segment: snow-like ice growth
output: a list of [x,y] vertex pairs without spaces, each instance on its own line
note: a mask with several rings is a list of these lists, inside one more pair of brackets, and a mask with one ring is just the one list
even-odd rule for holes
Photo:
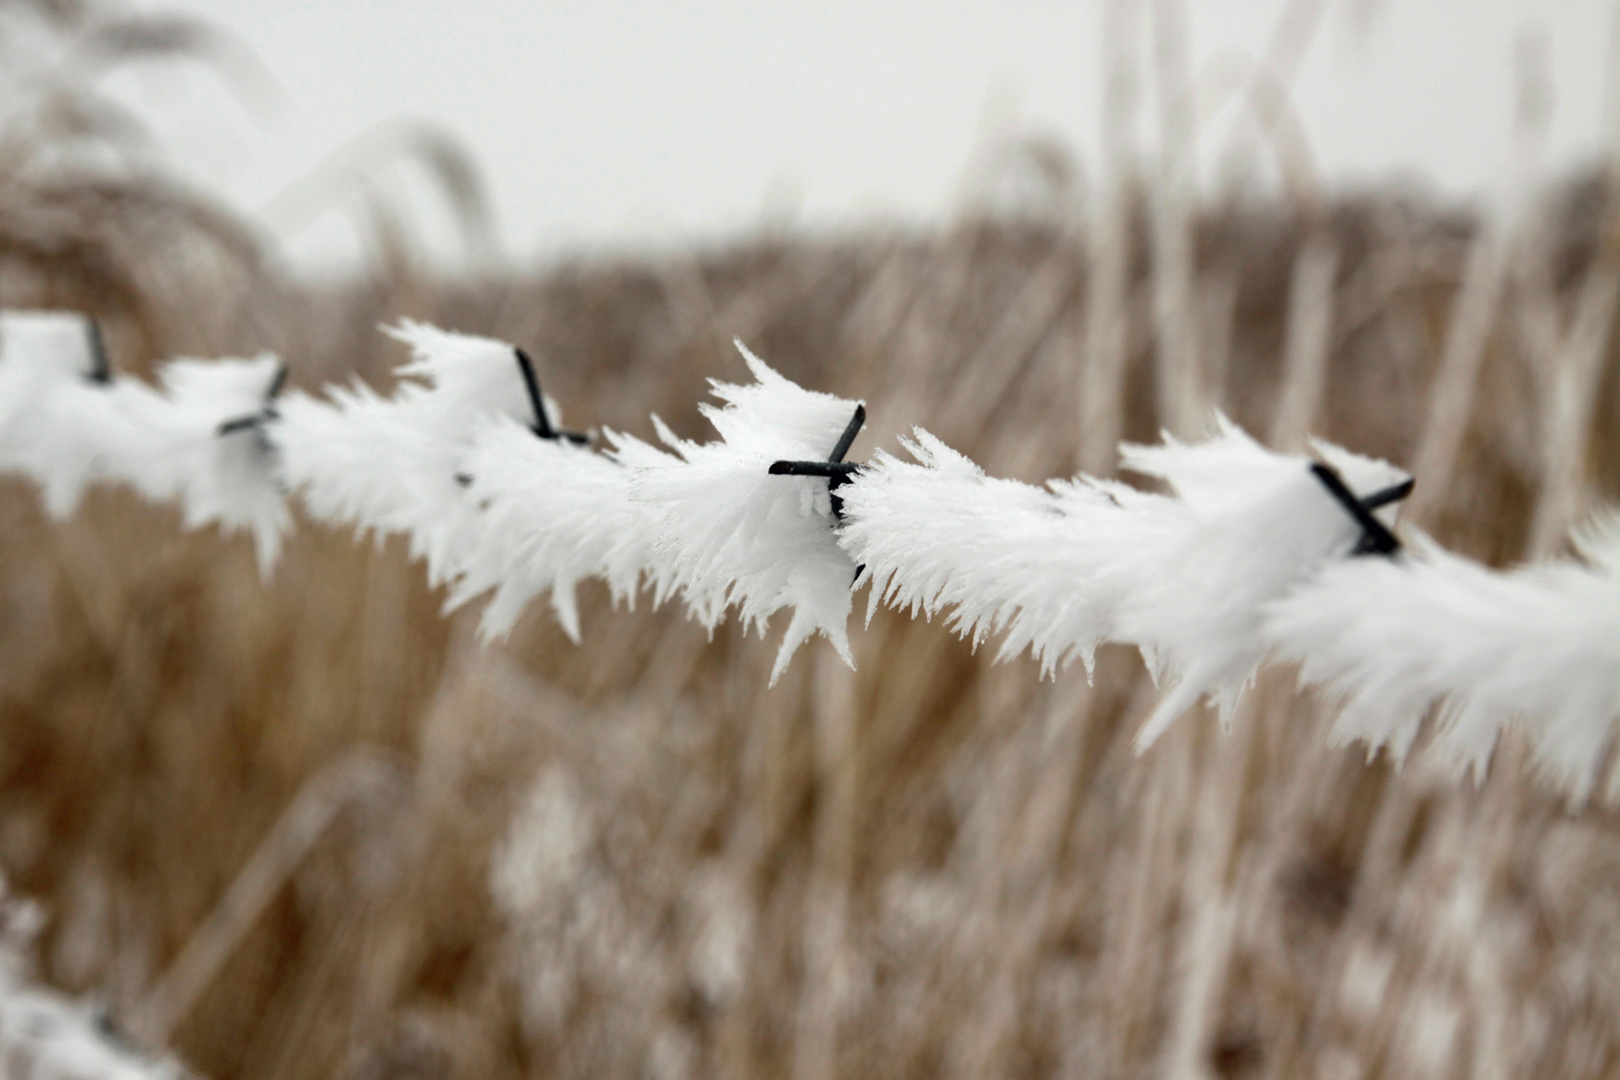
[[666,454],[627,436],[617,436],[616,452],[632,473],[633,496],[654,510],[659,532],[653,570],[664,591],[679,589],[693,616],[712,630],[734,605],[745,624],[761,630],[773,613],[787,606],[793,612],[770,678],[774,685],[799,645],[819,630],[848,664],[854,665],[847,636],[855,565],[839,545],[826,478],[770,475],[767,469],[777,460],[826,460],[850,422],[858,403],[800,388],[737,343],[756,382],[745,387],[711,380],[713,392],[726,407],[699,406],[722,438],[704,445],[680,439],[657,421],[660,439],[676,453]]
[[631,470],[614,459],[569,442],[537,438],[530,429],[507,418],[489,418],[476,427],[462,465],[469,480],[466,494],[480,512],[461,548],[450,604],[454,608],[492,589],[495,594],[483,613],[480,630],[485,639],[506,635],[532,597],[549,589],[556,618],[575,643],[581,639],[575,589],[579,580],[595,577],[606,581],[615,600],[633,604],[645,571],[650,571],[658,524],[652,506],[631,498]]
[[917,462],[905,462],[883,451],[840,492],[846,509],[840,541],[873,585],[867,621],[880,602],[928,616],[950,609],[949,626],[978,645],[991,635],[1005,633],[997,658],[1009,659],[1029,647],[1047,676],[1079,655],[1089,671],[1096,645],[1119,636],[1118,619],[1141,548],[1156,543],[1167,526],[1169,499],[1116,483],[1085,478],[1050,482],[1045,488],[987,476],[977,465],[920,428],[901,443]]
[[[246,530],[253,536],[260,572],[267,577],[273,570],[290,517],[276,471],[274,451],[265,434],[262,423],[271,392],[282,376],[282,364],[269,354],[252,359],[176,360],[159,368],[157,390],[134,379],[118,378],[105,390],[132,436],[106,458],[106,477],[124,481],[152,501],[178,501],[187,529],[217,524],[227,531]],[[222,425],[259,416],[259,421],[222,430]]]
[[[280,453],[283,478],[317,519],[377,534],[406,534],[412,556],[425,559],[434,584],[448,579],[464,558],[458,548],[477,527],[478,506],[467,494],[464,464],[476,427],[489,416],[507,416],[530,424],[536,420],[512,346],[496,340],[451,332],[408,320],[387,332],[411,346],[414,360],[398,369],[404,379],[388,397],[360,383],[327,389],[328,402],[299,392],[287,395],[269,432]],[[561,419],[549,398],[543,405],[553,426]]]
[[[1175,681],[1137,737],[1144,749],[1180,714],[1207,693],[1226,719],[1269,648],[1260,635],[1260,606],[1286,592],[1328,560],[1350,553],[1362,530],[1310,472],[1309,458],[1271,453],[1220,416],[1215,434],[1202,442],[1123,447],[1124,467],[1166,482],[1172,493],[1158,494],[1084,477],[1040,487],[986,477],[976,465],[923,431],[906,444],[916,465],[882,454],[845,489],[844,546],[874,582],[873,600],[931,615],[952,608],[951,626],[978,641],[1004,631],[1001,659],[1030,648],[1047,673],[1078,655],[1089,665],[1095,645],[1110,640],[1138,645],[1155,676]],[[1404,480],[1395,467],[1319,443],[1317,451],[1360,496]]]
[[0,1058],[5,1076],[43,1080],[181,1080],[189,1073],[172,1057],[144,1053],[118,1032],[105,1008],[92,1001],[72,999],[40,983],[35,968],[36,940],[47,914],[38,904],[9,894],[4,879],[0,877]]
[[260,411],[281,367],[271,355],[248,360],[178,360],[160,368],[157,388],[129,377],[112,378],[103,368],[92,324],[82,315],[66,312],[6,312],[0,315],[0,467],[27,475],[41,486],[47,511],[59,519],[74,511],[89,483],[115,480],[128,483],[149,500],[179,502],[187,529],[216,524],[227,530],[246,530],[253,534],[261,572],[268,574],[277,557],[288,514],[276,480],[270,449],[256,425],[222,435],[221,423]]
[[1302,681],[1323,686],[1345,699],[1333,731],[1336,741],[1365,740],[1371,752],[1386,745],[1398,760],[1406,756],[1430,707],[1439,703],[1432,750],[1482,777],[1503,727],[1512,720],[1525,724],[1539,763],[1578,800],[1587,797],[1620,714],[1620,516],[1611,516],[1577,541],[1581,560],[1537,565],[1503,573],[1450,553],[1421,536],[1397,560],[1361,559],[1335,564],[1268,607],[1265,634],[1281,657],[1300,663]]
[[88,484],[105,477],[109,452],[140,441],[111,399],[105,385],[91,380],[96,368],[91,322],[80,314],[68,312],[7,311],[0,314],[0,469],[24,474],[39,485],[47,512],[58,520],[74,513]]
[[[1312,458],[1269,452],[1221,417],[1208,440],[1122,448],[1124,467],[1163,484],[1157,491],[1083,477],[1036,486],[994,478],[923,430],[902,443],[913,462],[882,452],[839,488],[840,515],[825,477],[771,475],[773,461],[825,461],[849,426],[857,403],[799,388],[743,349],[753,385],[711,384],[723,406],[700,406],[720,435],[713,443],[684,442],[653,418],[665,449],[610,431],[605,455],[548,434],[561,425],[554,402],[533,403],[528,371],[508,344],[408,322],[390,331],[414,351],[388,396],[360,384],[270,401],[277,360],[175,361],[160,369],[156,385],[106,375],[89,321],[72,313],[0,312],[0,467],[37,481],[52,515],[71,513],[89,482],[121,480],[151,499],[179,501],[186,523],[252,531],[262,569],[272,566],[288,520],[283,491],[296,491],[316,518],[382,534],[403,532],[435,581],[450,581],[452,607],[493,592],[480,628],[486,637],[504,635],[533,596],[546,592],[565,631],[580,639],[576,584],[595,576],[628,603],[646,586],[658,602],[678,592],[694,617],[712,629],[731,608],[758,630],[782,607],[793,611],[771,675],[774,683],[799,645],[818,631],[850,662],[847,626],[857,565],[873,587],[871,602],[939,615],[976,644],[1000,634],[1000,657],[1031,651],[1046,674],[1110,641],[1136,645],[1167,691],[1137,737],[1141,748],[1206,695],[1226,721],[1257,667],[1271,655],[1300,664],[1303,679],[1344,699],[1334,734],[1405,755],[1435,705],[1434,748],[1460,764],[1483,770],[1506,722],[1522,721],[1544,766],[1578,796],[1590,790],[1620,713],[1620,517],[1580,540],[1580,559],[1501,573],[1448,553],[1423,537],[1394,558],[1351,558],[1364,529],[1312,471]],[[1394,466],[1319,443],[1314,451],[1359,501],[1406,479]]]
[[[1172,520],[1151,544],[1144,544],[1120,621],[1121,639],[1138,645],[1156,678],[1175,680],[1137,736],[1137,747],[1145,748],[1184,711],[1208,694],[1226,723],[1241,694],[1270,649],[1261,631],[1262,610],[1330,562],[1348,556],[1363,533],[1360,526],[1310,471],[1311,458],[1267,450],[1221,416],[1215,434],[1200,443],[1185,443],[1168,436],[1159,446],[1122,446],[1124,468],[1165,481],[1175,496]],[[1318,442],[1314,449],[1359,499],[1404,481],[1407,476],[1392,465]],[[1395,506],[1379,511],[1390,518]]]

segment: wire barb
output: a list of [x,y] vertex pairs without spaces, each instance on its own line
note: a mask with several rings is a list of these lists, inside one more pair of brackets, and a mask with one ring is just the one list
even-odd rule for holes
[[248,430],[261,428],[266,422],[280,418],[275,403],[285,386],[288,375],[287,365],[283,362],[277,364],[276,369],[265,389],[262,408],[256,412],[226,420],[220,423],[216,430],[216,435],[222,437]]
[[1392,556],[1401,550],[1401,543],[1388,528],[1374,516],[1373,511],[1408,497],[1415,485],[1415,480],[1411,478],[1362,498],[1357,498],[1334,468],[1323,463],[1313,462],[1310,466],[1311,472],[1362,529],[1362,534],[1351,552],[1351,556],[1374,555]]
[[768,471],[770,475],[815,476],[845,482],[861,470],[862,466],[857,463],[802,461],[783,461],[773,462]]
[[832,463],[841,463],[851,448],[856,437],[863,426],[866,418],[864,404],[857,404],[849,423],[836,444],[828,459]]
[[836,520],[842,521],[843,502],[836,492],[839,487],[848,482],[863,469],[860,463],[847,463],[843,461],[864,424],[866,416],[864,404],[857,404],[851,419],[825,462],[780,460],[772,463],[767,470],[770,475],[786,475],[824,477],[828,480],[828,488],[831,510]]
[[100,323],[92,317],[87,323],[87,334],[91,365],[91,369],[86,375],[93,384],[110,385],[113,379]]
[[542,391],[533,361],[522,347],[514,347],[513,351],[525,384],[535,420],[531,428],[538,437],[551,441],[566,440],[576,445],[587,445],[591,437],[586,433],[553,429],[544,407]]

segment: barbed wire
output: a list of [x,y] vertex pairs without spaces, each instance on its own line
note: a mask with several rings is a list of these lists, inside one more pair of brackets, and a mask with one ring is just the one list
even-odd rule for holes
[[775,683],[801,644],[819,633],[853,667],[848,628],[855,591],[869,587],[868,619],[881,605],[941,619],[976,645],[999,635],[1002,660],[1029,651],[1049,677],[1079,657],[1089,676],[1096,647],[1111,642],[1137,647],[1164,692],[1136,738],[1139,751],[1202,699],[1228,723],[1242,693],[1266,662],[1297,663],[1302,685],[1322,688],[1339,707],[1332,736],[1405,758],[1428,717],[1434,751],[1480,775],[1506,725],[1520,721],[1547,776],[1577,800],[1590,793],[1620,713],[1620,518],[1609,514],[1578,537],[1576,558],[1499,572],[1449,552],[1421,534],[1405,547],[1391,530],[1413,479],[1393,465],[1317,441],[1311,455],[1270,451],[1217,413],[1205,440],[1120,447],[1123,468],[1161,484],[1162,492],[1084,476],[1038,486],[993,477],[922,429],[900,442],[910,461],[880,449],[867,464],[844,461],[864,418],[864,404],[796,386],[739,345],[754,383],[710,382],[718,403],[698,406],[719,437],[705,444],[679,439],[655,416],[656,443],[605,430],[600,451],[586,434],[568,431],[528,355],[504,343],[407,321],[388,330],[413,350],[391,395],[360,385],[279,394],[285,370],[275,358],[175,361],[160,369],[157,389],[99,367],[91,324],[71,313],[0,314],[0,467],[37,481],[53,516],[71,514],[88,483],[126,482],[148,498],[180,502],[187,528],[212,524],[253,534],[263,574],[271,574],[295,496],[314,519],[364,533],[403,534],[435,584],[448,584],[451,609],[488,595],[480,633],[498,639],[542,592],[572,640],[583,636],[574,589],[586,578],[605,581],[617,602],[678,600],[711,631],[730,613],[759,631],[784,607],[791,613],[770,678]]

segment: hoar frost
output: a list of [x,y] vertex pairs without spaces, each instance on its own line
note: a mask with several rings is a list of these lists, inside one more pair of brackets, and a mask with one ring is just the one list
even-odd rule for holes
[[870,465],[840,491],[846,511],[840,541],[872,585],[868,618],[880,603],[929,616],[950,609],[949,626],[978,645],[988,636],[1005,633],[998,659],[1007,659],[1029,648],[1049,675],[1079,655],[1089,671],[1097,644],[1118,637],[1118,619],[1128,583],[1124,573],[1141,544],[1161,527],[1157,511],[1166,500],[1118,484],[1086,478],[1050,482],[1045,488],[986,476],[977,465],[920,428],[901,443],[917,462],[911,464],[879,450]]
[[[1348,556],[1362,532],[1358,524],[1309,471],[1310,458],[1268,451],[1221,416],[1214,436],[1200,443],[1183,443],[1167,435],[1162,446],[1122,446],[1124,468],[1163,480],[1173,491],[1165,529],[1140,550],[1121,618],[1121,639],[1138,645],[1156,678],[1176,679],[1138,735],[1137,746],[1144,749],[1180,714],[1207,693],[1227,723],[1242,691],[1271,648],[1261,631],[1263,606],[1287,593],[1328,563]],[[1314,447],[1359,498],[1407,479],[1404,473],[1388,463],[1356,455],[1324,442]]]
[[463,464],[468,481],[466,494],[479,508],[473,539],[461,546],[450,603],[453,608],[493,589],[494,595],[484,612],[480,628],[485,639],[506,635],[532,597],[548,589],[557,619],[575,643],[581,638],[575,587],[582,578],[601,578],[617,601],[633,604],[645,573],[651,574],[657,525],[653,508],[632,498],[632,472],[620,462],[564,440],[545,440],[509,418],[491,418],[475,427]]
[[255,427],[221,435],[221,423],[260,411],[281,367],[277,358],[172,361],[158,369],[156,388],[134,378],[97,373],[92,324],[81,315],[52,312],[7,312],[0,316],[0,467],[23,473],[40,485],[48,512],[59,518],[75,510],[88,483],[116,481],[128,484],[150,500],[178,502],[187,529],[216,524],[228,531],[247,530],[254,538],[261,572],[267,575],[274,564],[289,518],[276,475],[274,454]]
[[1515,718],[1525,725],[1539,763],[1579,800],[1588,794],[1620,713],[1620,517],[1611,516],[1576,541],[1580,559],[1500,572],[1447,552],[1422,536],[1396,560],[1361,559],[1336,564],[1265,611],[1265,632],[1280,656],[1300,664],[1302,682],[1326,687],[1344,700],[1333,730],[1336,741],[1363,740],[1371,751],[1386,745],[1398,760],[1406,755],[1431,704],[1441,703],[1432,750],[1482,776],[1502,727]]
[[[1165,482],[1171,494],[1155,494],[1085,477],[1038,487],[987,477],[975,464],[920,429],[906,445],[915,465],[882,453],[844,489],[843,544],[874,584],[873,601],[928,614],[952,608],[951,626],[975,642],[1003,632],[1002,660],[1030,648],[1046,674],[1078,654],[1090,669],[1094,648],[1105,640],[1136,644],[1156,677],[1175,682],[1141,730],[1137,748],[1144,748],[1201,696],[1212,695],[1224,721],[1270,647],[1260,633],[1261,608],[1334,558],[1349,554],[1361,529],[1310,473],[1308,458],[1267,451],[1221,416],[1214,434],[1202,442],[1123,447],[1124,467]],[[1405,478],[1395,467],[1320,443],[1316,450],[1362,495]]]
[[[283,493],[294,490],[317,519],[406,536],[434,582],[449,582],[451,608],[492,593],[480,627],[485,637],[504,635],[533,596],[548,591],[559,622],[578,641],[577,583],[594,576],[627,603],[648,587],[658,602],[676,593],[711,630],[731,608],[757,629],[784,606],[793,612],[771,675],[774,683],[799,645],[818,631],[850,662],[847,626],[857,565],[877,604],[941,615],[976,644],[1000,634],[1002,659],[1030,650],[1046,675],[1108,641],[1137,645],[1155,676],[1172,684],[1137,738],[1143,748],[1198,699],[1210,696],[1224,719],[1268,655],[1300,664],[1302,680],[1343,698],[1334,736],[1405,754],[1436,704],[1435,751],[1482,771],[1506,722],[1523,721],[1541,763],[1579,796],[1590,790],[1620,714],[1620,518],[1579,539],[1579,559],[1500,573],[1444,551],[1422,536],[1394,558],[1350,558],[1362,529],[1310,471],[1310,458],[1269,452],[1223,419],[1205,441],[1123,447],[1123,466],[1163,484],[1162,493],[1085,477],[1038,486],[994,478],[920,428],[902,444],[914,461],[880,452],[841,488],[842,519],[833,512],[826,478],[770,475],[775,460],[824,461],[849,423],[856,403],[798,387],[743,349],[753,385],[711,384],[722,406],[700,406],[720,437],[706,444],[680,440],[654,417],[662,447],[609,431],[607,454],[534,434],[561,427],[555,404],[542,398],[540,424],[511,345],[407,322],[391,330],[414,354],[391,395],[356,384],[318,398],[296,392],[267,409],[276,358],[166,363],[153,385],[101,372],[90,322],[76,313],[0,312],[0,468],[33,478],[53,516],[71,513],[90,482],[124,481],[149,498],[178,501],[187,524],[250,530],[267,572],[289,521]],[[1320,443],[1315,451],[1360,499],[1404,479],[1394,466]]]
[[774,685],[799,645],[818,631],[826,636],[846,663],[853,665],[847,634],[855,566],[837,541],[826,479],[768,474],[776,460],[826,460],[849,422],[857,403],[802,388],[777,373],[738,343],[755,383],[746,387],[711,380],[712,391],[726,406],[700,405],[700,409],[722,438],[704,445],[681,440],[659,422],[660,440],[675,453],[664,453],[627,436],[617,436],[616,453],[633,472],[632,495],[654,510],[660,536],[654,553],[655,573],[665,590],[678,589],[694,617],[712,630],[734,605],[745,624],[763,630],[770,616],[786,606],[793,613],[770,677]]
[[[459,548],[477,528],[478,509],[460,480],[475,429],[489,417],[504,416],[533,423],[532,411],[511,345],[491,339],[449,332],[408,320],[387,332],[412,347],[413,360],[398,370],[404,380],[386,397],[360,383],[328,390],[329,403],[304,394],[289,394],[270,433],[281,452],[283,475],[317,519],[383,535],[400,532],[408,538],[411,554],[426,560],[431,582],[446,581],[465,558]],[[554,422],[557,418],[554,404],[544,403]]]

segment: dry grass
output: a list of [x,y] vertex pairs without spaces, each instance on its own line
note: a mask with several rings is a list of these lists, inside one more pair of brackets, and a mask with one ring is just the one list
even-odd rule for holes
[[[1572,811],[1536,785],[1511,742],[1480,791],[1417,762],[1403,772],[1324,745],[1324,717],[1279,674],[1265,678],[1227,736],[1198,714],[1136,759],[1128,743],[1153,694],[1133,654],[1105,651],[1094,687],[1076,670],[1043,684],[1030,660],[995,667],[942,629],[882,613],[855,640],[857,673],[815,647],[767,692],[772,646],[723,628],[712,642],[675,612],[615,611],[591,592],[577,649],[537,610],[502,649],[474,645],[467,615],[448,620],[396,543],[374,551],[345,535],[301,527],[273,583],[259,582],[247,543],[179,533],[177,514],[104,490],[72,521],[51,525],[20,483],[0,495],[0,867],[52,912],[41,961],[51,982],[107,996],[117,1017],[214,1077],[587,1077],[1595,1076],[1620,1072],[1620,827],[1606,802]],[[1271,202],[1238,202],[1150,227],[1148,197],[1121,186],[1095,228],[1048,216],[979,216],[937,233],[775,238],[663,260],[583,260],[473,283],[420,274],[393,232],[380,270],[359,284],[313,292],[276,276],[249,231],[146,175],[101,184],[53,172],[0,187],[0,304],[75,303],[105,318],[115,364],[139,371],[166,354],[281,350],[306,386],[354,372],[383,381],[399,350],[372,327],[405,314],[529,346],[572,422],[645,432],[649,410],[691,435],[707,375],[741,376],[734,334],[802,384],[867,399],[873,418],[855,456],[920,422],[997,473],[1033,480],[1076,469],[1096,423],[1151,440],[1165,410],[1220,404],[1249,429],[1287,439],[1306,429],[1401,462],[1419,453],[1477,230],[1469,217],[1390,192],[1299,212]],[[1604,185],[1588,181],[1551,197],[1502,281],[1454,471],[1423,513],[1443,540],[1499,563],[1526,551],[1535,519],[1620,491],[1620,373],[1601,303],[1614,256]],[[1156,279],[1153,251],[1182,251],[1177,282]],[[1183,320],[1169,361],[1154,349],[1166,318]],[[1568,404],[1570,383],[1589,388],[1591,430]],[[1192,390],[1154,381],[1195,364]]]

